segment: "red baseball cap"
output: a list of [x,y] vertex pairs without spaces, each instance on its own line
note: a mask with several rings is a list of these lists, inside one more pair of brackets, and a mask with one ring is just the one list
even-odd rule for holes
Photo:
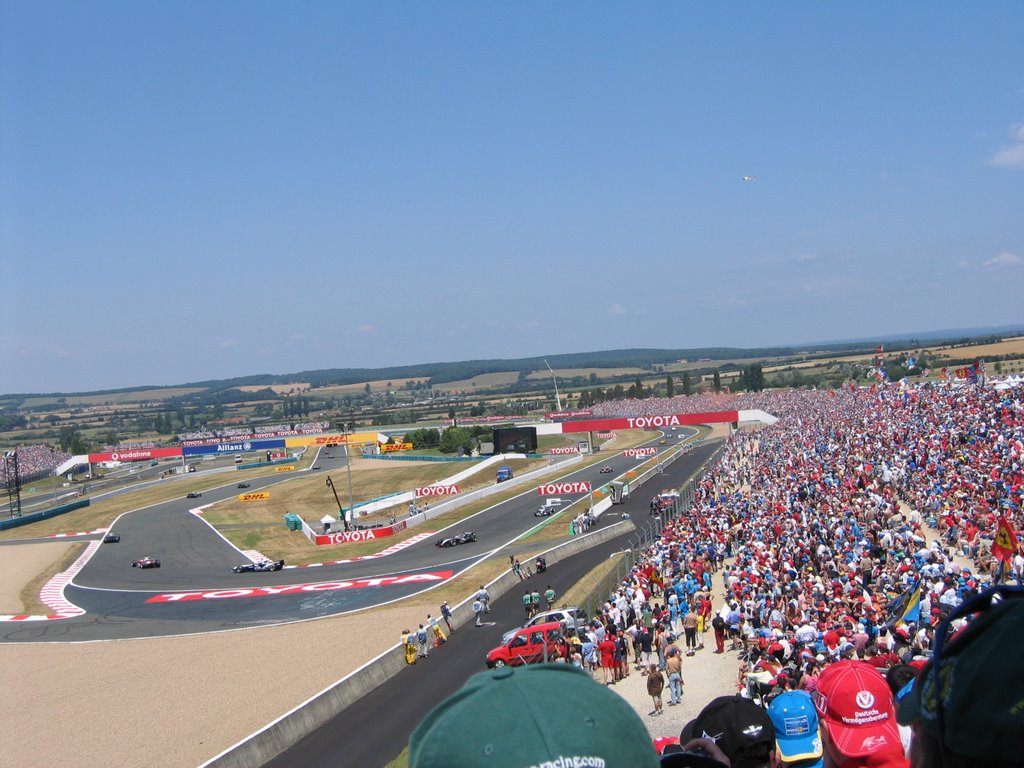
[[840,753],[849,758],[875,756],[897,751],[902,756],[903,750],[896,720],[893,696],[884,678],[873,666],[860,661],[844,660],[826,667],[819,677],[815,705],[823,725],[827,729],[830,739]]

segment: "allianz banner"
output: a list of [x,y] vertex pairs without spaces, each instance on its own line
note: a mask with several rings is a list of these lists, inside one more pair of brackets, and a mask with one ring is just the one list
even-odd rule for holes
[[264,439],[212,445],[189,446],[182,449],[185,456],[205,454],[231,454],[273,449],[285,448],[285,439]]

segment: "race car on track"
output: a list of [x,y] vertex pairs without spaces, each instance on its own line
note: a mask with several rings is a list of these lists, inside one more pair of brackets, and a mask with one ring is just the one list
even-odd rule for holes
[[534,512],[534,516],[539,517],[544,517],[553,515],[559,511],[556,506],[542,506]]
[[244,483],[239,483],[237,486],[238,489],[247,489],[250,487],[250,483],[246,482],[242,482]]
[[186,498],[190,499],[197,498],[201,498],[202,494],[198,492],[191,492],[187,493]]
[[103,538],[102,543],[120,543],[120,534],[107,533]]
[[451,547],[471,542],[476,542],[477,538],[476,534],[470,531],[465,531],[450,537],[446,537],[438,540],[435,545],[439,547]]
[[148,556],[132,561],[132,567],[136,567],[144,569],[147,568],[159,568],[161,564],[159,560]]
[[611,473],[613,472],[613,468],[611,466],[605,465],[607,466],[603,466],[600,470],[600,474],[606,474]]
[[269,560],[264,560],[257,563],[246,563],[232,567],[232,572],[236,573],[253,572],[269,572],[281,570],[284,566],[284,560],[271,561]]

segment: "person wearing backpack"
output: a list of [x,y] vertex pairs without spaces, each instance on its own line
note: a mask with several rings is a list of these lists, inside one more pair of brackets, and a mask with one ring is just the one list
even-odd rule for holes
[[725,650],[724,646],[725,640],[726,621],[720,614],[716,614],[712,622],[712,627],[715,633],[716,649],[715,654],[723,654]]

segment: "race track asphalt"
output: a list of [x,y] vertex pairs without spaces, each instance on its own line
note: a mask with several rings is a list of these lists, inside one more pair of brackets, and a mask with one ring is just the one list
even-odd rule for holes
[[[232,574],[230,567],[245,560],[239,551],[190,509],[234,496],[239,491],[232,480],[221,487],[207,491],[198,499],[181,498],[121,515],[111,529],[122,536],[119,544],[102,544],[65,589],[65,598],[85,611],[85,615],[49,621],[9,622],[0,625],[0,642],[72,642],[181,635],[290,622],[366,609],[409,596],[452,577],[510,543],[540,520],[532,515],[541,500],[532,484],[508,501],[487,508],[445,530],[449,535],[464,529],[476,531],[479,541],[453,548],[437,548],[432,544],[443,532],[426,523],[414,529],[416,533],[433,531],[436,535],[386,557],[310,568],[287,568],[280,572]],[[590,480],[596,488],[636,465],[636,459],[624,457],[621,452],[608,452],[600,463],[578,469],[567,468],[560,480]],[[671,486],[677,473],[693,470],[707,446],[699,446],[666,468],[665,486]],[[130,562],[144,556],[156,556],[163,564],[157,569],[133,569]],[[250,493],[282,481],[278,475],[248,480]],[[344,458],[318,461],[326,472],[344,466]],[[600,475],[600,464],[611,464],[615,474]]]

